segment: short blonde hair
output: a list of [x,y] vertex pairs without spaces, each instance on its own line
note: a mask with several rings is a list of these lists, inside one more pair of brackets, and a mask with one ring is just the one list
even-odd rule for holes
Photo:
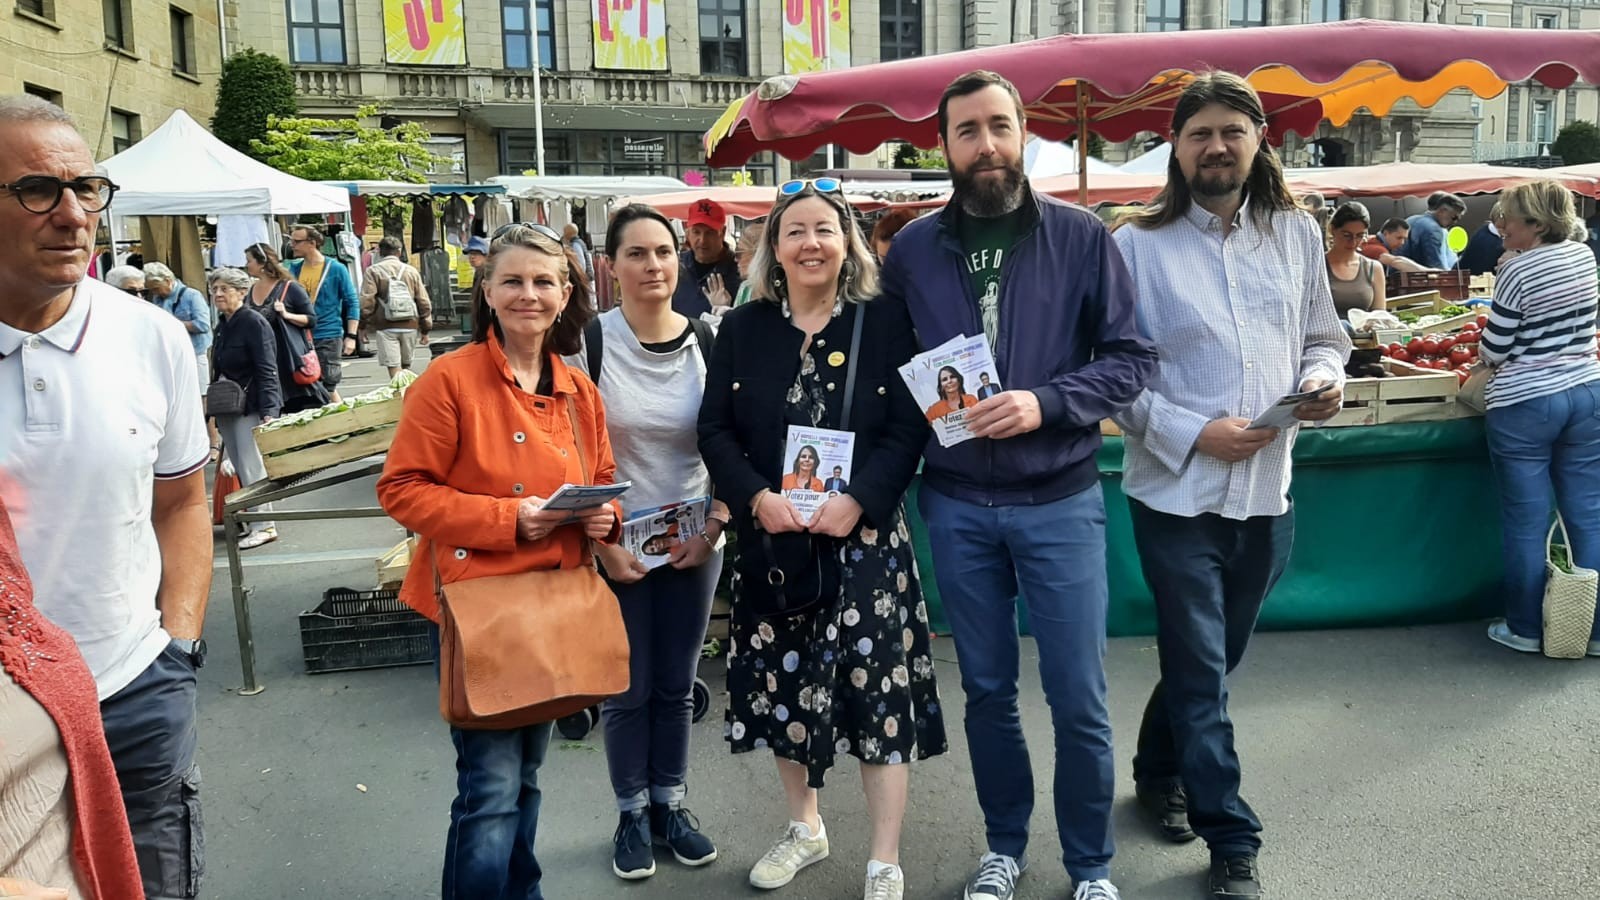
[[1580,239],[1586,232],[1581,220],[1577,215],[1571,192],[1555,180],[1542,179],[1518,185],[1502,193],[1498,204],[1507,219],[1521,219],[1536,228],[1541,243],[1558,243],[1562,241]]
[[820,196],[838,211],[846,242],[846,252],[838,293],[845,302],[859,303],[873,299],[879,292],[879,274],[876,260],[843,194],[836,192],[819,192],[809,185],[795,194],[781,197],[775,202],[767,218],[764,232],[751,260],[748,281],[752,284],[751,299],[780,303],[788,291],[778,287],[785,282],[775,252],[783,214],[797,201]]

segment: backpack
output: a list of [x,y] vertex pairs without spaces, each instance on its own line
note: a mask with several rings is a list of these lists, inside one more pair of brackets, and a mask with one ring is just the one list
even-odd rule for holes
[[386,273],[383,287],[378,293],[378,302],[386,320],[391,322],[417,318],[418,310],[415,298],[403,277],[403,273]]
[[[585,326],[584,339],[588,372],[592,381],[598,386],[603,359],[603,332],[600,319],[597,315]],[[705,365],[709,370],[709,354],[714,338],[714,332],[709,323],[697,317],[689,317],[689,322],[697,342],[697,348]]]

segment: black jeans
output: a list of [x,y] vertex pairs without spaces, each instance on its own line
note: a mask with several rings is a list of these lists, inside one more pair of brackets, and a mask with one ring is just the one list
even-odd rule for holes
[[197,897],[203,869],[203,833],[199,798],[200,772],[195,763],[196,737],[196,674],[186,654],[171,643],[153,663],[130,684],[101,703],[104,730],[121,787],[143,885],[149,900]]
[[1130,499],[1134,535],[1142,570],[1156,600],[1161,677],[1146,706],[1133,767],[1136,781],[1180,778],[1187,792],[1190,825],[1216,855],[1253,854],[1260,848],[1262,824],[1240,795],[1241,767],[1235,748],[1233,726],[1227,711],[1228,692],[1225,676],[1239,664],[1253,631],[1263,602],[1286,567],[1294,535],[1293,507],[1283,516],[1231,520],[1212,514],[1188,517],[1163,514]]

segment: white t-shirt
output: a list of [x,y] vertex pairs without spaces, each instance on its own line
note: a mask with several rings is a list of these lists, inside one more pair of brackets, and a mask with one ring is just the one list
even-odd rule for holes
[[119,691],[146,669],[168,643],[156,604],[161,575],[160,553],[151,519],[154,481],[188,476],[206,465],[209,447],[196,380],[196,359],[183,325],[161,309],[90,278],[80,284],[65,317],[35,336],[0,324],[0,491],[10,512],[39,610],[74,637],[94,677],[102,700]]

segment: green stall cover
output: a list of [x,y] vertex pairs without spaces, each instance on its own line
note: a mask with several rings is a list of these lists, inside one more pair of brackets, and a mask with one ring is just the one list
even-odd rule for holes
[[[1292,492],[1296,516],[1296,539],[1289,567],[1263,609],[1260,626],[1265,629],[1300,629],[1428,623],[1485,617],[1497,613],[1501,568],[1499,504],[1480,417],[1447,421],[1336,428],[1302,428],[1295,447]],[[1121,490],[1122,438],[1108,437],[1097,457],[1107,506],[1109,602],[1108,633],[1113,636],[1154,634],[1154,605],[1140,571],[1127,504]],[[931,622],[938,632],[948,631],[934,576],[935,561],[916,504],[920,476],[908,492],[907,511]]]

